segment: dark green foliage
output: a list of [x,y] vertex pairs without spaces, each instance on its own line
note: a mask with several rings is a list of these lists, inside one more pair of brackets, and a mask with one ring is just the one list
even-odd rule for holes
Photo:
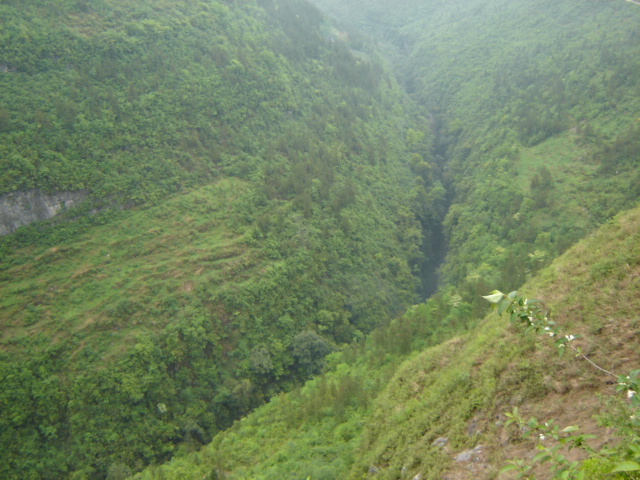
[[[449,248],[442,268],[441,283],[456,285],[465,299],[476,304],[479,293],[500,285],[517,285],[586,233],[622,209],[634,205],[638,197],[637,140],[638,83],[639,53],[635,20],[640,12],[636,6],[625,2],[599,3],[569,0],[558,2],[541,1],[525,5],[504,0],[457,2],[400,0],[391,9],[385,0],[368,1],[366,8],[357,1],[315,0],[321,8],[387,42],[396,69],[415,100],[429,111],[431,130],[435,135],[436,159],[431,165],[444,166],[443,177],[451,206],[443,227]],[[416,155],[411,158],[412,170],[428,184],[429,174]],[[409,131],[407,139],[411,146],[417,137]],[[424,201],[432,210],[439,201]]]
[[[3,94],[0,110],[0,193],[37,188],[45,192],[84,190],[90,202],[51,221],[24,227],[0,241],[3,340],[3,384],[11,385],[0,407],[3,459],[0,476],[11,478],[116,478],[198,447],[269,398],[320,371],[327,353],[367,332],[418,299],[419,273],[434,255],[426,239],[444,213],[441,206],[424,206],[421,198],[440,202],[443,191],[431,169],[431,139],[426,122],[414,115],[408,101],[374,54],[371,42],[355,35],[353,43],[305,1],[201,2],[88,0],[60,2],[4,2],[0,7],[0,88]],[[42,366],[42,353],[56,351],[56,364]],[[423,159],[412,171],[406,162],[412,153]],[[337,397],[358,388],[346,380]],[[350,401],[340,399],[338,409],[345,415]]]
[[312,331],[303,331],[294,337],[292,343],[292,354],[303,373],[307,375],[311,375],[319,373],[324,362],[324,358],[331,350],[330,345],[321,337]]
[[[308,117],[307,102],[300,94],[305,75],[316,77],[318,89],[324,82],[328,98],[337,92],[317,75],[316,65],[329,65],[338,60],[353,69],[359,63],[342,44],[334,47],[324,39],[326,27],[319,12],[305,2],[298,1],[264,5],[269,13],[252,4],[230,8],[220,3],[166,4],[152,8],[153,2],[141,2],[132,7],[107,2],[80,7],[72,3],[40,6],[37,2],[23,2],[19,7],[2,5],[3,36],[0,57],[5,72],[0,79],[5,96],[0,114],[0,128],[9,133],[0,143],[5,161],[1,192],[37,187],[48,191],[86,189],[96,199],[115,195],[121,203],[159,200],[162,196],[217,176],[225,153],[233,156],[233,171],[245,175],[259,166],[256,161],[269,142],[263,140],[283,135],[287,121]],[[281,56],[288,49],[300,50],[294,55]]]
[[[161,467],[147,469],[134,477],[140,479],[159,479],[163,478],[198,479],[210,474],[214,478],[240,479],[249,478],[281,479],[316,478],[351,478],[353,465],[358,459],[356,453],[365,430],[374,426],[370,421],[379,397],[403,361],[422,349],[439,343],[461,331],[468,319],[458,315],[467,308],[451,299],[437,296],[378,329],[360,341],[328,355],[323,373],[308,381],[304,386],[273,398],[268,404],[259,408],[224,432],[215,436],[210,444],[198,452],[182,458],[176,458]],[[327,343],[314,332],[306,331],[297,335],[294,344],[311,359],[315,345],[323,352]]]
[[[0,241],[2,342],[0,422],[3,478],[121,478],[148,465],[186,454],[214,438],[214,445],[174,478],[223,478],[236,461],[231,478],[345,478],[351,467],[366,474],[365,458],[390,464],[384,452],[357,450],[371,404],[404,357],[464,330],[485,308],[480,296],[492,288],[519,284],[599,223],[636,200],[639,190],[637,105],[637,34],[630,4],[567,1],[524,4],[500,0],[456,2],[373,2],[369,11],[358,6],[361,21],[394,57],[397,71],[426,112],[417,116],[366,38],[345,27],[333,27],[316,8],[301,0],[213,1],[153,1],[73,0],[54,2],[26,1],[0,4],[0,193],[36,188],[46,191],[86,190],[91,202],[64,217],[75,222],[33,224]],[[479,374],[487,385],[454,408],[467,421],[495,390],[491,364]],[[536,397],[546,393],[540,370],[522,368],[504,381]],[[428,395],[463,396],[474,376],[461,368]],[[442,288],[428,303],[396,316],[434,286],[432,276],[447,239],[448,257],[441,270]],[[259,450],[272,439],[262,425],[275,422],[283,445],[271,456]],[[406,436],[423,442],[431,419],[394,436],[395,449]],[[270,398],[278,399],[255,418],[234,424],[227,436],[214,436]],[[609,275],[626,262],[624,257],[592,265],[593,275]],[[371,444],[385,433],[375,421],[364,436]],[[456,446],[465,443],[462,422],[453,423]],[[300,390],[296,386],[325,367],[327,372]],[[396,387],[410,398],[413,387],[398,377]],[[335,8],[353,12],[351,2],[342,1]],[[399,476],[402,466],[396,457],[391,468]],[[137,207],[123,213],[112,206]]]
[[[198,479],[212,471],[231,479],[314,478],[314,472],[340,479],[361,479],[372,474],[384,479],[411,478],[423,473],[437,479],[470,466],[497,473],[511,453],[527,448],[519,434],[509,434],[502,415],[515,407],[541,414],[552,412],[575,423],[588,422],[593,412],[602,412],[602,405],[591,387],[609,397],[613,388],[593,373],[593,366],[572,361],[564,369],[556,355],[558,335],[551,339],[540,322],[542,337],[524,336],[494,313],[485,317],[465,335],[449,321],[467,315],[465,324],[476,315],[456,294],[438,294],[352,346],[328,356],[326,371],[302,387],[277,397],[214,438],[211,444],[197,454],[175,459],[157,469],[146,469],[135,479]],[[591,267],[603,258],[603,247],[615,257],[627,256],[628,264],[637,266],[640,211],[636,209],[616,219],[561,258],[535,280],[536,288],[564,299],[553,310],[579,311],[584,317],[610,312],[608,328],[625,323],[617,335],[598,335],[602,351],[592,350],[593,357],[609,360],[617,355],[634,366],[639,358],[633,342],[619,342],[623,335],[635,335],[637,319],[630,324],[628,311],[638,310],[637,285],[622,290],[613,285],[632,282],[636,271],[630,268],[603,277]],[[626,397],[607,402],[607,413],[599,418],[605,426],[616,426],[627,442],[637,440],[637,421]],[[594,478],[604,478],[614,465],[610,461],[591,459],[581,467]],[[555,318],[573,331],[586,325],[573,314],[559,314]],[[467,464],[453,459],[479,445],[483,454]],[[580,395],[582,409],[564,403],[558,409],[558,398],[574,400]],[[529,326],[529,314],[516,312],[525,322]],[[553,376],[563,383],[555,388],[549,377]],[[569,389],[564,398],[558,388]],[[546,310],[535,309],[543,319]],[[587,388],[589,377],[597,380]],[[584,383],[572,389],[571,382]],[[531,447],[541,444],[539,439]]]

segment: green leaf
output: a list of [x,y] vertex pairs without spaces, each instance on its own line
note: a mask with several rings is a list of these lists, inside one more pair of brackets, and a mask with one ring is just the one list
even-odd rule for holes
[[640,464],[632,461],[624,461],[619,463],[612,469],[611,473],[620,472],[636,471],[640,470]]
[[486,296],[481,297],[493,304],[498,304],[505,296],[506,295],[497,290],[493,290],[490,294]]
[[511,305],[511,301],[504,299],[498,303],[498,315],[502,315]]
[[510,464],[505,466],[499,471],[499,475],[500,474],[510,471],[515,470],[519,468],[517,465],[513,464]]
[[579,429],[579,427],[575,426],[568,426],[561,431],[564,433],[572,432],[574,431],[578,431]]
[[551,459],[552,457],[545,451],[534,456],[532,460],[534,462],[538,462],[543,463]]

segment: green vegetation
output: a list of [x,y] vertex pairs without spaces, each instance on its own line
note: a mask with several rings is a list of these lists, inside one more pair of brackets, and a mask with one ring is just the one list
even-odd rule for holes
[[[331,30],[318,11],[301,1],[265,2],[229,6],[219,2],[137,2],[132,5],[109,1],[89,0],[61,2],[2,2],[2,89],[5,93],[1,107],[3,172],[0,193],[36,187],[47,191],[86,189],[97,200],[123,203],[157,201],[165,195],[213,178],[223,171],[245,177],[285,175],[283,162],[302,170],[310,154],[319,157],[321,192],[326,198],[335,179],[330,172],[347,152],[351,155],[373,151],[376,155],[366,155],[366,165],[387,160],[394,164],[398,139],[377,114],[375,122],[367,122],[371,114],[383,108],[403,117],[402,97],[367,48],[356,58],[346,43],[329,41]],[[310,179],[304,175],[281,186],[272,186],[272,194],[299,193]],[[368,142],[366,127],[387,131]]]
[[[470,332],[455,336],[454,328],[443,329],[435,298],[409,311],[387,327],[370,335],[361,345],[330,355],[325,373],[298,390],[281,395],[216,436],[211,444],[198,452],[149,469],[134,477],[138,480],[219,478],[224,479],[272,479],[283,478],[360,479],[372,474],[381,479],[415,478],[419,473],[424,479],[455,478],[493,478],[510,458],[522,458],[536,449],[539,439],[526,439],[509,427],[507,414],[516,406],[522,415],[554,420],[556,425],[585,425],[585,435],[598,434],[588,442],[595,450],[604,445],[621,450],[638,438],[638,421],[631,418],[633,406],[625,399],[612,400],[618,385],[607,381],[609,377],[582,360],[558,356],[554,339],[523,334],[522,328],[493,313],[480,320]],[[619,216],[544,269],[523,289],[542,299],[554,313],[556,327],[584,337],[572,342],[601,366],[618,371],[630,371],[640,364],[637,346],[640,301],[638,277],[640,270],[640,208]],[[616,463],[595,457],[580,464],[586,478],[638,478],[627,474],[607,475]],[[625,268],[604,270],[597,267],[603,259],[624,256]],[[428,335],[437,324],[441,333],[431,340]],[[536,470],[532,473],[545,479],[546,470]],[[398,339],[383,346],[379,339]],[[595,424],[593,417],[598,415],[601,426]],[[616,436],[604,427],[615,427]]]
[[579,433],[581,427],[573,425],[562,428],[552,420],[539,422],[534,416],[527,420],[520,415],[518,407],[514,407],[512,413],[506,413],[508,419],[505,425],[515,424],[518,428],[517,434],[532,438],[537,442],[536,449],[540,451],[530,460],[514,459],[499,472],[503,473],[517,471],[516,478],[530,478],[536,465],[542,465],[548,462],[547,470],[553,479],[583,480],[589,467],[583,468],[580,461],[568,458],[563,451],[569,452],[574,449],[580,449],[593,460],[604,460],[611,465],[609,473],[624,472],[640,472],[640,436],[633,433],[634,427],[640,426],[640,420],[636,415],[640,410],[640,398],[637,393],[640,389],[640,369],[635,369],[628,373],[616,374],[600,366],[584,354],[580,346],[575,346],[583,337],[579,335],[565,334],[550,316],[550,312],[541,307],[540,301],[533,299],[526,299],[514,291],[507,295],[497,291],[483,297],[497,308],[498,314],[508,313],[512,324],[517,323],[525,334],[534,333],[551,339],[560,358],[570,350],[575,354],[575,358],[586,362],[601,373],[615,378],[616,392],[624,392],[630,405],[630,414],[618,418],[633,428],[621,428],[617,433],[627,437],[623,449],[606,448],[599,451],[590,446],[586,440],[597,439],[597,435]]
[[444,213],[444,189],[430,170],[431,135],[365,40],[343,40],[315,8],[302,1],[220,2],[90,1],[2,3],[1,8],[2,121],[0,193],[35,188],[45,191],[86,190],[90,201],[59,220],[24,227],[1,241],[1,377],[2,476],[10,478],[113,478],[195,448],[279,391],[289,389],[321,370],[326,354],[359,337],[419,299],[421,273],[433,259],[428,238]]
[[444,182],[452,201],[443,227],[448,241],[448,257],[442,268],[442,282],[456,287],[464,299],[478,307],[478,297],[497,286],[505,289],[519,284],[584,235],[622,209],[635,206],[640,191],[638,133],[640,52],[637,41],[639,8],[627,2],[538,1],[526,4],[504,0],[432,1],[399,0],[391,9],[386,1],[373,0],[365,10],[358,1],[314,0],[317,5],[389,43],[395,67],[414,100],[429,111],[435,138],[436,163],[442,167]]
[[[487,307],[480,296],[494,288],[523,287],[561,312],[553,317],[584,337],[582,351],[612,371],[638,369],[638,210],[610,221],[617,212],[636,205],[640,187],[638,6],[625,2],[466,0],[388,1],[316,0],[372,37],[330,20],[304,0],[59,0],[4,0],[0,12],[0,194],[35,189],[45,192],[84,191],[88,201],[50,221],[29,225],[0,240],[0,477],[13,479],[94,478],[362,479],[495,477],[507,458],[519,458],[534,445],[506,429],[504,414],[516,406],[522,414],[596,431],[592,415],[604,409],[595,395],[612,389],[597,373],[550,355],[554,347],[516,332],[495,316],[484,317]],[[609,403],[598,421],[621,432],[622,446],[632,445],[638,433],[624,401]],[[580,464],[587,477],[600,478],[614,464],[606,459],[590,459]],[[552,264],[573,243],[606,222],[604,229]],[[594,449],[621,441],[606,435]],[[446,252],[437,281],[433,272]]]

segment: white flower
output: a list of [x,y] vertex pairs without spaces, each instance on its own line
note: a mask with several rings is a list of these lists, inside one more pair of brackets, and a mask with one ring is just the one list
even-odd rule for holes
[[539,440],[542,441],[546,439],[544,438],[546,438],[544,434],[539,434]]
[[565,335],[565,338],[570,342],[574,340],[575,338],[575,336],[571,335]]
[[627,397],[630,399],[632,399],[636,394],[637,393],[633,390],[628,390],[627,393]]

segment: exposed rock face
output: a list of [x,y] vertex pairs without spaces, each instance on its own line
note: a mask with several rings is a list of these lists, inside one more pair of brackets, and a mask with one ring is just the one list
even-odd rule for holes
[[444,448],[447,444],[448,442],[448,438],[444,437],[438,437],[433,443],[432,441],[432,445],[440,448]]
[[483,449],[484,448],[482,445],[478,445],[474,449],[465,451],[455,456],[455,461],[459,463],[464,462],[478,462],[482,459]]
[[45,220],[51,218],[57,214],[61,209],[68,208],[76,204],[86,197],[86,191],[61,192],[52,194],[45,194],[37,190],[28,190],[30,191],[14,192],[8,193],[0,196],[0,235],[6,235],[13,232],[19,227],[37,221]]

